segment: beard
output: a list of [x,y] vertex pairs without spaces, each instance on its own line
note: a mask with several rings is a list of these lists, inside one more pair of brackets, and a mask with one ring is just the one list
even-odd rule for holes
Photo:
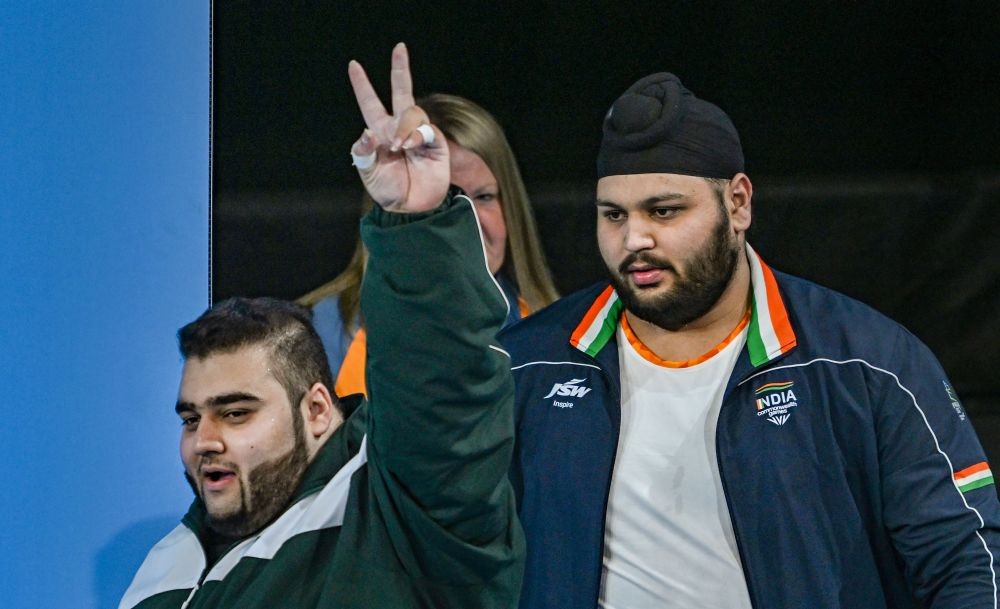
[[[215,532],[226,537],[241,538],[260,530],[278,516],[290,501],[309,462],[308,452],[301,415],[296,408],[293,423],[294,446],[283,455],[254,467],[240,482],[240,503],[237,509],[220,514],[207,513],[207,524]],[[209,463],[220,465],[241,473],[235,464],[204,459],[202,465]],[[204,498],[204,494],[189,475],[185,475],[198,496]]]
[[[610,280],[626,309],[641,319],[669,331],[677,331],[708,313],[721,297],[732,280],[740,251],[738,243],[730,234],[730,222],[725,213],[720,213],[720,218],[704,246],[697,250],[689,260],[683,272],[677,270],[668,262],[645,252],[632,253],[621,263],[616,271],[608,267]],[[643,294],[644,289],[631,284],[627,275],[628,266],[640,262],[660,268],[675,275],[674,285],[664,293],[648,295]]]

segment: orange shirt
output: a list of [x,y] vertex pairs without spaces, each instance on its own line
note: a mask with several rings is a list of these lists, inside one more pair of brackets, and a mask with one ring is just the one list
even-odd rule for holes
[[748,308],[741,320],[728,336],[710,350],[698,357],[685,361],[670,361],[662,359],[650,350],[634,333],[628,322],[626,314],[622,314],[620,320],[621,326],[629,342],[642,357],[648,361],[657,365],[670,368],[684,368],[696,365],[709,359],[724,349],[743,329],[749,323],[751,310]]
[[335,382],[335,392],[337,396],[344,396],[359,393],[367,395],[365,384],[366,336],[364,328],[359,328],[348,348]]
[[[349,346],[336,378],[334,390],[337,396],[343,396],[360,393],[367,395],[365,382],[366,336],[363,326],[356,333]],[[530,312],[525,301],[519,297],[518,304],[522,318],[527,316]]]

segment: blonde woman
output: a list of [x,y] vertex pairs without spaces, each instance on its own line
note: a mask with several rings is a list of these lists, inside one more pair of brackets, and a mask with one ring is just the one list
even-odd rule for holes
[[[528,198],[513,153],[501,128],[493,116],[480,106],[462,97],[433,93],[417,103],[448,139],[452,183],[463,189],[476,205],[483,233],[488,265],[507,295],[512,307],[506,323],[511,323],[549,304],[558,297],[547,266]],[[346,269],[336,278],[299,299],[300,303],[313,308],[315,326],[323,341],[336,382],[336,394],[364,393],[365,336],[359,313],[360,287],[367,255],[360,241]],[[363,211],[367,211],[372,202],[365,200]]]

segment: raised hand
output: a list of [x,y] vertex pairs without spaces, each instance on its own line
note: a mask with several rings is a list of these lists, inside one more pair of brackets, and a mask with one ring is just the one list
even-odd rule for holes
[[375,92],[364,70],[358,62],[352,60],[348,67],[348,75],[367,128],[351,148],[351,154],[366,189],[374,201],[386,210],[400,212],[421,212],[437,207],[446,196],[450,179],[448,148],[443,134],[429,122],[426,113],[415,104],[412,92],[412,83],[407,48],[400,42],[393,50],[391,60],[391,85],[392,115],[388,113]]

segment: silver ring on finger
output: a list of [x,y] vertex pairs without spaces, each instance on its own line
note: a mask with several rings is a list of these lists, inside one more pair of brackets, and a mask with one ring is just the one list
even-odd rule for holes
[[424,145],[430,145],[434,143],[435,139],[435,135],[434,131],[429,124],[423,123],[415,129],[423,136]]
[[352,163],[358,170],[363,171],[368,169],[374,165],[377,158],[377,150],[376,150],[367,155],[357,155],[352,151],[351,153]]

